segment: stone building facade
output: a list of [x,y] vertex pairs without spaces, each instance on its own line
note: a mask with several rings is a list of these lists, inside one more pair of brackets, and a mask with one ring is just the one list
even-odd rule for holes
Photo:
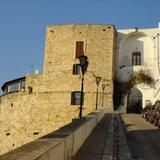
[[[40,137],[57,129],[72,121],[72,119],[78,118],[79,112],[79,94],[81,86],[81,75],[79,65],[79,60],[78,58],[79,54],[83,54],[88,57],[89,65],[84,78],[84,95],[83,116],[91,112],[95,111],[96,105],[96,89],[97,89],[95,77],[99,75],[102,79],[99,86],[98,99],[98,108],[103,107],[107,107],[110,112],[113,108],[113,83],[115,66],[116,28],[112,25],[80,24],[70,25],[55,25],[47,27],[44,60],[44,65],[42,74],[37,74],[28,76],[12,81],[6,82],[2,87],[4,93],[0,98],[0,155],[6,152]],[[102,89],[102,83],[106,87]]]

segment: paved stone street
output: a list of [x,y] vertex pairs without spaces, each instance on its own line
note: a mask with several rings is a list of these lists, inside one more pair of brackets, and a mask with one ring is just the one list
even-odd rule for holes
[[135,114],[123,114],[122,117],[127,129],[127,136],[128,144],[132,153],[132,157],[135,159],[152,160],[159,160],[160,158],[160,129],[151,124],[141,117],[141,115]]
[[76,160],[100,160],[104,159],[104,157],[108,160],[108,158],[110,159],[112,158],[112,154],[110,151],[111,155],[108,155],[108,154],[104,156],[105,148],[105,143],[108,135],[108,131],[111,119],[112,119],[112,114],[106,114],[99,124],[96,127],[93,131],[92,133],[85,142],[82,146],[78,153],[77,153],[73,159]]
[[[122,121],[120,120],[119,115],[115,116],[111,114],[106,114],[99,124],[97,126],[92,133],[87,139],[73,159],[76,160],[101,160],[122,159],[129,160],[133,159],[134,160],[159,160],[160,158],[160,151],[159,153],[160,145],[160,129],[151,124],[141,117],[141,115],[137,114],[123,114],[121,115]],[[126,128],[126,137],[124,133],[124,128],[121,122],[124,122],[124,124]],[[108,137],[113,137],[114,134],[114,138],[110,138]],[[115,123],[111,123],[112,120]],[[127,142],[126,140],[125,136],[126,138],[127,136]],[[110,125],[113,124],[115,125]],[[129,151],[128,149],[129,146]]]

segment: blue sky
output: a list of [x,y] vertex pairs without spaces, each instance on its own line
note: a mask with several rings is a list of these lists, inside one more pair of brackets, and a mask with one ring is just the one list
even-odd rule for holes
[[45,30],[47,25],[55,24],[82,23],[91,23],[114,24],[117,29],[129,28],[133,28],[137,26],[140,28],[156,28],[160,19],[159,8],[160,4],[160,0],[0,0],[0,86],[5,82],[25,75],[28,73],[32,72],[33,69],[37,69],[42,70],[43,64],[44,51],[45,39]]

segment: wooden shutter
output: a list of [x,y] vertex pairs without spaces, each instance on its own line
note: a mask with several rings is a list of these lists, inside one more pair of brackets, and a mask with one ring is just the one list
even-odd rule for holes
[[80,57],[78,56],[84,55],[84,42],[82,41],[77,41],[76,44],[76,53],[75,57],[78,58]]
[[74,105],[75,103],[75,92],[71,92],[71,105]]
[[73,75],[76,75],[76,64],[73,64],[73,73],[72,71]]

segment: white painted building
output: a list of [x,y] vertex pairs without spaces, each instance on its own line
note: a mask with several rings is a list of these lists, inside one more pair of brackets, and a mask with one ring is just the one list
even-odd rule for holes
[[124,81],[128,80],[130,74],[141,69],[150,71],[152,76],[155,81],[155,84],[151,86],[147,86],[143,84],[136,86],[137,89],[133,89],[132,92],[133,96],[132,97],[138,100],[140,97],[142,104],[143,109],[147,103],[151,101],[153,105],[154,104],[156,100],[160,99],[160,49],[159,45],[160,39],[160,25],[158,28],[140,29],[141,28],[128,29],[118,30],[117,33],[117,74],[116,74],[118,79],[122,81]]

